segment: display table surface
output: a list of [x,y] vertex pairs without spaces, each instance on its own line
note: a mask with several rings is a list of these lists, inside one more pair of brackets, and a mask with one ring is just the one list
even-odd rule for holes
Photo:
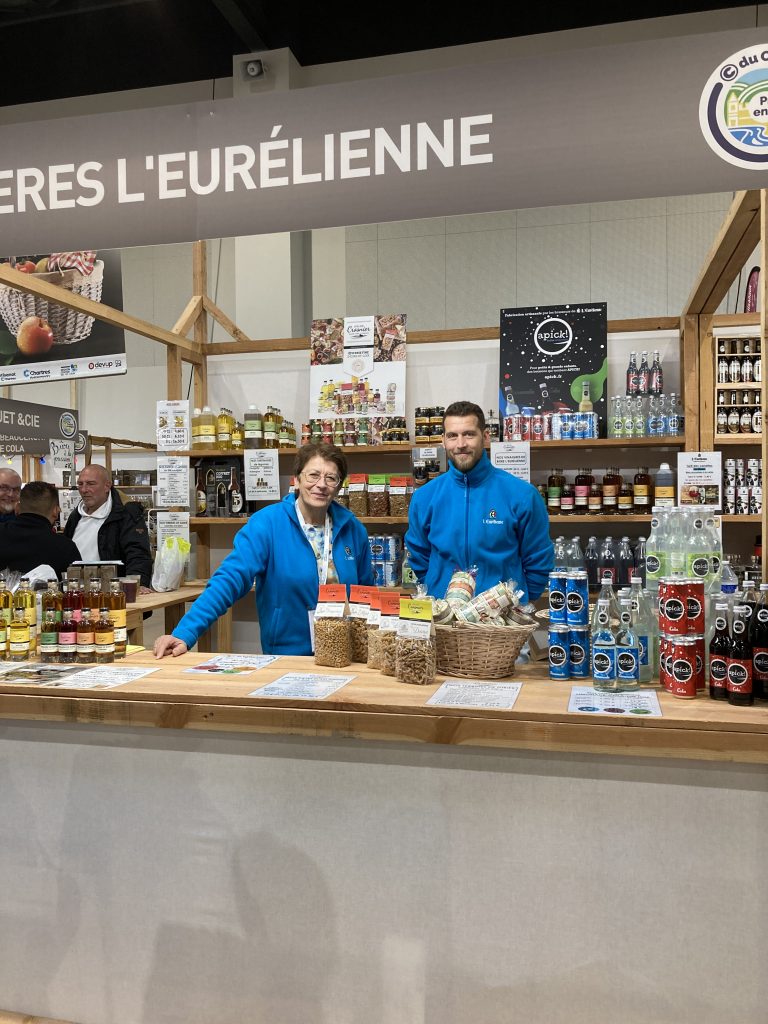
[[[185,613],[186,604],[195,600],[205,589],[206,581],[202,580],[187,581],[177,590],[138,595],[137,600],[126,604],[126,620],[129,644],[143,644],[143,622],[145,613],[163,609],[165,613],[165,633],[171,633]],[[218,650],[226,650],[231,644],[231,630],[232,614],[230,608],[214,625],[210,631],[201,637],[198,646],[201,651]]]
[[[444,680],[442,676],[430,687],[409,686],[358,663],[344,669],[317,668],[312,658],[284,656],[265,668],[238,676],[185,674],[185,669],[204,663],[207,656],[195,653],[158,661],[147,650],[130,656],[129,665],[156,667],[152,674],[109,691],[55,689],[19,684],[0,685],[0,718],[74,721],[178,729],[233,731],[553,751],[574,751],[768,764],[768,706],[739,708],[704,697],[691,701],[678,700],[659,690],[663,717],[620,717],[567,712],[571,687],[577,682],[551,682],[546,664],[522,666],[514,679],[524,684],[512,711],[426,706],[426,702]],[[252,692],[288,672],[314,672],[326,675],[352,675],[353,680],[324,700],[260,698]]]

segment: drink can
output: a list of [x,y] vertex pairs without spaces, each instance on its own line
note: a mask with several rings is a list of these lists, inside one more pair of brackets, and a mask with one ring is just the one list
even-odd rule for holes
[[399,585],[401,572],[401,563],[399,559],[394,560],[382,560],[382,570],[384,582],[384,586],[390,587]]
[[572,627],[584,627],[588,625],[589,603],[589,593],[588,576],[586,571],[578,570],[573,572],[569,572],[566,577],[566,623]]
[[585,414],[580,412],[572,413],[573,427],[573,440],[582,440],[587,438],[587,423]]
[[615,646],[602,646],[598,645],[592,647],[592,676],[595,681],[612,681],[616,679],[617,672],[616,663],[616,650]]
[[540,441],[544,439],[544,419],[542,414],[538,413],[531,418],[531,441]]
[[748,514],[749,505],[750,489],[745,486],[738,486],[736,489],[736,515],[744,515]]
[[671,641],[671,648],[668,660],[668,665],[671,660],[671,670],[670,691],[673,696],[683,699],[692,699],[696,697],[697,685],[695,638],[675,636]]
[[531,417],[528,415],[522,415],[521,418],[522,422],[521,427],[521,440],[526,441],[531,441]]
[[382,535],[376,539],[380,541],[383,553],[381,557],[385,560],[392,561],[399,559],[402,553],[402,538],[397,535]]
[[687,593],[686,597],[687,631],[688,635],[703,635],[705,630],[705,607],[704,580],[694,579],[687,579],[686,584]]
[[666,690],[670,690],[670,676],[668,666],[668,658],[670,646],[670,638],[664,634],[660,634],[659,639],[659,675],[660,685]]
[[562,414],[553,412],[551,422],[551,434],[552,440],[560,440],[562,437]]
[[747,463],[747,474],[746,485],[752,487],[759,486],[761,483],[760,459],[749,459]]
[[736,515],[736,490],[735,486],[726,486],[724,492],[724,513],[728,515]]
[[570,412],[566,413],[562,413],[561,435],[563,440],[575,440],[576,422],[576,418],[577,414]]
[[688,580],[681,577],[664,577],[659,580],[659,626],[660,632],[670,635],[682,635],[687,634],[687,590]]
[[543,413],[543,440],[552,440],[552,427],[553,415],[551,412]]
[[762,486],[755,486],[751,488],[749,503],[749,513],[753,515],[762,515]]
[[736,487],[736,461],[733,457],[725,460],[724,467],[724,482],[726,487]]
[[520,414],[516,414],[505,418],[504,423],[504,439],[507,441],[522,441],[522,436],[523,418]]
[[702,634],[693,636],[689,635],[688,639],[694,641],[695,669],[695,688],[697,692],[702,692],[705,688],[705,637],[703,633]]
[[567,623],[566,597],[567,583],[567,573],[557,571],[549,573],[549,617],[551,623],[563,625]]
[[379,559],[375,559],[371,561],[374,585],[378,587],[384,586],[384,561]]
[[570,679],[570,654],[569,631],[567,626],[557,625],[550,625],[549,634],[549,670],[550,678],[557,679]]
[[588,627],[570,627],[569,632],[569,650],[571,678],[588,678],[590,674],[590,632]]
[[746,464],[744,458],[737,458],[735,462],[736,487],[746,485]]
[[589,420],[589,430],[588,437],[591,439],[595,439],[599,437],[599,418],[598,414],[593,412],[588,414]]
[[382,535],[369,535],[369,545],[372,558],[379,560],[383,560],[385,558],[383,541],[384,539]]

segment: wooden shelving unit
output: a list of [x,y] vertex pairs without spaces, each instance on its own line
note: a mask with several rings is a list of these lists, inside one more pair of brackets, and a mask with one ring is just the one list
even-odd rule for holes
[[597,525],[605,523],[650,523],[651,514],[636,514],[611,514],[607,515],[587,514],[550,515],[550,522],[554,524],[591,523]]
[[718,435],[714,437],[712,442],[715,447],[744,446],[759,447],[762,445],[762,435],[750,434],[735,434],[731,435]]

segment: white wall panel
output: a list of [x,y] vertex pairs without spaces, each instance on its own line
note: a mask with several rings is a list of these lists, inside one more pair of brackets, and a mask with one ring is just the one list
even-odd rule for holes
[[516,305],[517,231],[504,229],[500,230],[449,234],[446,238],[446,326],[453,328],[469,326],[480,327],[497,321],[499,309]]
[[439,235],[426,235],[396,238],[380,238],[378,245],[378,293],[379,309],[364,312],[404,312],[408,314],[408,330],[426,330],[446,327],[446,259],[445,255],[446,237],[443,233]]
[[667,315],[667,270],[666,217],[644,217],[631,220],[603,221],[590,224],[591,297],[592,301],[607,301],[609,319]]
[[590,225],[580,223],[526,228],[518,228],[517,263],[517,306],[546,305],[588,300],[590,284]]

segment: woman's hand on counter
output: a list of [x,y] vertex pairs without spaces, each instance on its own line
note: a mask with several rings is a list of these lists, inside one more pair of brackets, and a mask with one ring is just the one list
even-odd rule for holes
[[188,651],[188,647],[184,641],[171,635],[164,635],[155,640],[153,651],[155,657],[159,659],[167,655],[180,656]]

